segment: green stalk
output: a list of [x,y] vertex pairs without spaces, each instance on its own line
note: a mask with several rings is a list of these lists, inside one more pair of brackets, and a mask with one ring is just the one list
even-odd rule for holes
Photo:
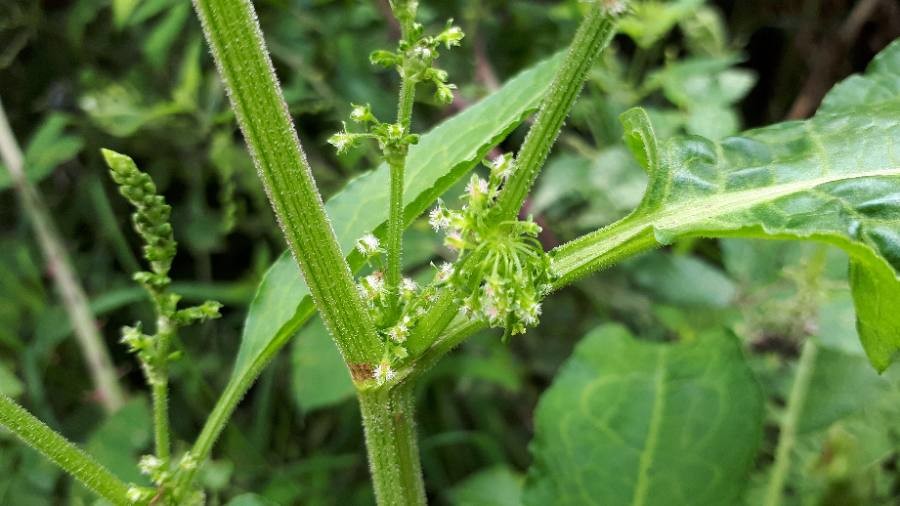
[[382,388],[357,392],[365,431],[371,474],[378,504],[385,506],[409,506],[426,505],[426,500],[417,444],[413,402],[413,384],[401,384],[392,388]]
[[52,217],[43,199],[26,175],[23,156],[6,117],[2,104],[0,104],[0,156],[9,172],[26,214],[29,218],[46,262],[52,275],[63,306],[67,314],[98,395],[101,406],[108,414],[116,411],[124,404],[124,395],[105,343],[99,331],[84,290],[76,275]]
[[[396,318],[399,307],[399,287],[402,276],[401,272],[402,252],[402,236],[404,225],[403,210],[403,195],[404,175],[408,149],[404,146],[403,152],[385,156],[390,169],[390,198],[388,224],[386,242],[387,271],[385,277],[386,285],[389,296],[388,313],[389,321],[393,322]],[[402,127],[405,133],[409,133],[416,87],[416,83],[403,75],[398,104],[398,116],[397,121]]]
[[816,355],[818,351],[813,339],[807,338],[804,343],[789,397],[787,408],[780,430],[775,459],[767,486],[763,506],[778,506],[782,502],[784,487],[790,467],[791,456],[796,440],[797,427],[810,387],[815,366]]
[[309,287],[311,295],[356,381],[369,379],[373,365],[383,354],[383,348],[354,283],[349,267],[344,259],[293,125],[270,59],[251,3],[247,0],[194,0],[194,5],[221,76],[227,88],[235,114],[286,239]]
[[152,371],[147,370],[147,379],[151,386],[154,423],[154,435],[156,456],[164,462],[168,462],[170,457],[170,431],[168,401],[168,358],[171,339],[175,331],[172,323],[165,315],[158,318],[157,338],[159,342],[157,350],[158,356],[157,364]]
[[91,457],[61,435],[54,431],[8,397],[0,393],[0,424],[79,481],[85,486],[113,504],[121,505],[132,504],[128,497],[129,486],[117,478],[106,468],[98,463]]
[[450,323],[459,310],[459,306],[455,303],[455,297],[451,289],[447,288],[441,291],[437,299],[419,321],[407,339],[406,346],[410,354],[414,357],[422,353],[431,346],[436,337],[440,335]]
[[515,219],[526,198],[558,135],[568,114],[581,90],[596,56],[609,44],[615,29],[615,17],[609,14],[602,5],[591,6],[588,13],[579,27],[562,64],[516,158],[516,168],[499,195],[495,210],[499,221]]

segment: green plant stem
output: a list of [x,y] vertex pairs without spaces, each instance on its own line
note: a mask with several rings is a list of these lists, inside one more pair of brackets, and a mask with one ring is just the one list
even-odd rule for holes
[[114,476],[111,472],[65,438],[51,429],[7,396],[0,394],[0,424],[8,429],[19,438],[71,475],[91,490],[112,503],[119,505],[131,504],[127,497],[129,486]]
[[382,506],[409,506],[426,504],[424,488],[417,444],[413,402],[413,384],[402,384],[391,388],[382,388],[359,391],[358,396],[365,432],[371,474],[378,504]]
[[[405,168],[408,150],[404,149],[403,153],[386,157],[390,170],[390,195],[386,250],[387,262],[387,271],[385,277],[387,289],[389,295],[388,316],[390,321],[394,321],[398,315],[399,303],[399,287],[402,276],[401,272],[402,254],[402,236],[404,225],[403,189]],[[416,83],[403,75],[398,103],[398,115],[397,120],[405,132],[409,133],[415,93]]]
[[456,315],[460,308],[455,301],[455,297],[450,288],[445,288],[428,310],[421,318],[407,339],[406,346],[410,354],[414,357],[428,349],[436,338],[441,334]]
[[154,422],[154,435],[156,456],[164,462],[168,462],[170,455],[170,428],[168,404],[168,358],[171,341],[174,337],[175,327],[169,318],[160,315],[157,325],[158,348],[156,349],[157,357],[157,364],[152,372],[148,370],[147,375],[151,387]]
[[609,267],[628,257],[643,251],[659,246],[652,230],[652,218],[633,218],[629,216],[598,231],[588,234],[556,248],[550,252],[552,260],[551,267],[553,278],[553,288],[557,289],[569,284],[580,278],[597,270]]
[[311,295],[356,381],[369,379],[373,364],[383,356],[383,346],[365,309],[324,208],[322,200],[303,152],[278,83],[251,3],[247,0],[194,0],[194,5],[221,76],[227,88],[238,121],[286,239],[309,287]]
[[812,339],[807,338],[804,343],[789,397],[784,418],[781,424],[775,459],[767,486],[763,506],[777,506],[781,504],[784,487],[790,467],[791,455],[796,442],[797,427],[810,387],[814,370],[818,348]]
[[518,214],[568,115],[583,86],[584,82],[596,56],[608,45],[614,33],[615,21],[600,5],[592,7],[578,29],[561,66],[516,158],[516,167],[500,194],[495,207],[499,221],[514,219]]
[[58,231],[49,211],[41,196],[25,174],[24,158],[0,103],[0,155],[9,172],[25,212],[28,216],[66,312],[71,323],[102,408],[109,413],[116,411],[123,405],[124,395],[105,343],[99,332],[85,292],[75,273]]

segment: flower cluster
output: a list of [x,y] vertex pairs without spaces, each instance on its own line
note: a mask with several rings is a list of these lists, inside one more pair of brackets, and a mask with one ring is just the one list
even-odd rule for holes
[[172,227],[168,220],[171,209],[162,195],[157,194],[157,189],[149,175],[140,171],[130,157],[105,149],[102,153],[110,169],[111,178],[119,185],[119,191],[135,208],[133,219],[134,227],[145,243],[144,254],[152,270],[134,273],[134,279],[144,287],[154,304],[158,322],[162,322],[155,335],[144,334],[140,325],[122,328],[122,342],[127,345],[131,352],[137,354],[149,382],[153,384],[166,381],[161,371],[165,368],[165,363],[178,357],[178,353],[172,353],[168,350],[170,341],[177,328],[219,317],[220,302],[207,301],[200,305],[178,310],[179,295],[169,292],[170,279],[168,275],[176,250]]
[[362,126],[365,130],[361,132],[350,132],[345,122],[341,131],[330,136],[327,142],[336,148],[338,154],[346,153],[364,139],[373,139],[377,141],[380,149],[388,162],[402,163],[409,146],[418,143],[418,135],[409,133],[403,126],[397,123],[384,123],[378,120],[372,112],[369,104],[362,105],[352,104],[350,118],[353,122]]
[[484,164],[491,170],[488,180],[473,174],[462,197],[466,202],[460,211],[449,210],[441,201],[429,214],[429,222],[435,230],[445,234],[444,244],[459,255],[454,265],[446,264],[439,269],[435,280],[451,285],[460,294],[464,311],[487,322],[492,327],[504,328],[508,334],[524,333],[526,328],[537,324],[541,311],[540,300],[549,288],[549,258],[537,240],[541,228],[531,220],[495,222],[491,220],[491,208],[503,184],[515,169],[511,154],[504,154]]
[[[371,272],[358,280],[357,288],[385,344],[391,359],[402,359],[409,355],[404,345],[418,319],[425,313],[426,304],[434,300],[435,286],[420,287],[418,283],[410,278],[402,278],[398,288],[400,305],[398,318],[394,321],[389,320],[388,309],[389,295],[384,273],[383,256],[385,252],[377,238],[372,234],[366,234],[357,241],[356,249],[364,257],[371,268]],[[390,370],[390,360],[380,365],[383,374],[375,375],[376,380],[393,377],[385,371]]]
[[628,9],[628,0],[582,0],[582,2],[589,3],[596,3],[608,15],[616,17],[625,14]]
[[454,20],[448,20],[444,30],[436,36],[425,36],[422,24],[413,22],[407,37],[401,40],[396,52],[381,50],[374,51],[370,56],[371,63],[387,68],[396,68],[401,77],[413,83],[430,82],[435,86],[434,98],[440,104],[450,104],[453,100],[453,91],[456,86],[447,82],[448,76],[446,71],[434,67],[434,63],[440,57],[439,48],[443,45],[447,50],[459,45],[464,37],[464,33],[459,27],[452,24]]
[[[171,494],[173,485],[178,472],[192,471],[196,469],[198,465],[197,459],[188,451],[180,459],[177,466],[173,466],[168,462],[164,461],[153,455],[143,455],[139,461],[138,468],[142,474],[148,477],[156,488],[151,488],[131,486],[127,492],[128,498],[132,503],[141,504],[150,502],[157,498]],[[194,505],[205,504],[204,493],[196,490],[178,504]]]

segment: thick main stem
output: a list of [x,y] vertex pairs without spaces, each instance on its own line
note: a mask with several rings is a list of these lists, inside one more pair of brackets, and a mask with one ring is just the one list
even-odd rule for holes
[[23,156],[0,103],[0,153],[19,195],[24,210],[29,218],[66,312],[70,320],[100,402],[105,411],[110,413],[119,409],[125,400],[106,346],[99,332],[86,295],[75,273],[54,222],[42,198],[25,174]]
[[378,504],[382,506],[412,506],[425,505],[426,501],[418,450],[414,417],[413,386],[407,382],[390,389],[386,388],[357,392],[365,431],[366,442],[371,474]]
[[221,76],[227,88],[236,117],[287,242],[297,262],[325,324],[340,350],[356,381],[370,380],[373,366],[383,356],[383,346],[366,311],[325,210],[309,165],[302,150],[262,36],[252,4],[247,0],[194,0],[194,5]]
[[532,126],[516,158],[516,168],[501,192],[496,205],[498,219],[507,220],[515,218],[547,157],[582,87],[595,58],[609,43],[614,33],[615,19],[604,7],[598,5],[591,7],[585,19],[580,25],[570,46],[566,58],[557,74]]
[[54,431],[8,397],[0,393],[0,424],[82,483],[88,488],[112,503],[118,505],[133,504],[128,498],[129,487],[115,476],[107,469],[62,436]]

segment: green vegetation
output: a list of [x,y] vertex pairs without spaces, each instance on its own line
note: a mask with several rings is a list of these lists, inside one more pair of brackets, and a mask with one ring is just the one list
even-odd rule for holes
[[[740,105],[757,81],[720,11],[702,0],[519,2],[495,10],[479,2],[327,2],[314,6],[207,0],[114,1],[108,6],[84,0],[63,8],[11,7],[0,71],[23,86],[0,89],[3,206],[21,205],[21,219],[2,229],[0,257],[0,503],[222,504],[537,505],[893,504],[900,495],[900,378],[894,363],[900,353],[900,162],[894,148],[900,132],[900,40],[887,44],[860,73],[835,84],[812,116],[742,131]],[[61,100],[26,83],[49,72],[68,83]],[[15,136],[35,109],[45,111],[23,151]],[[61,47],[73,57],[50,70],[32,57]],[[44,292],[51,277],[61,297]]]

